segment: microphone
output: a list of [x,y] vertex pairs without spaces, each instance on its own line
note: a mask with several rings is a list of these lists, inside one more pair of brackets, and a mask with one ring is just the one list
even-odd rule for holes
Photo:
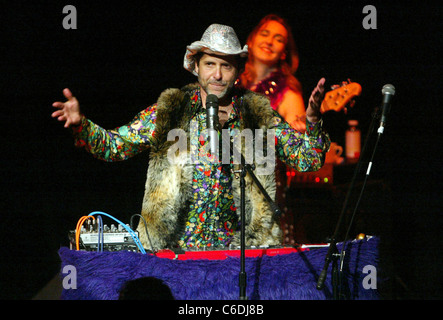
[[390,105],[392,97],[395,95],[395,87],[391,84],[387,84],[383,86],[382,91],[383,96],[382,105],[382,113],[380,122],[380,126],[378,130],[378,133],[382,134],[384,130],[384,127],[386,123],[387,115],[389,113],[390,109]]
[[206,106],[207,124],[208,134],[210,141],[210,150],[213,155],[217,155],[218,149],[219,139],[218,134],[219,120],[218,116],[219,106],[218,97],[213,94],[209,94],[206,99]]

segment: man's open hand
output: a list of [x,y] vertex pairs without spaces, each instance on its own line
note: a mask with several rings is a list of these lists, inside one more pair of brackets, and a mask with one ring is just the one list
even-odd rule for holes
[[57,111],[53,112],[51,116],[59,121],[65,121],[64,127],[67,128],[72,125],[76,125],[80,124],[82,118],[82,114],[80,113],[80,109],[78,101],[72,94],[70,90],[66,88],[63,91],[64,96],[68,99],[66,102],[54,102],[52,106],[59,109]]

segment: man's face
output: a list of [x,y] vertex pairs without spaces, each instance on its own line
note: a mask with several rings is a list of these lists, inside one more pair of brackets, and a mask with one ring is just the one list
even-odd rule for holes
[[238,72],[237,61],[235,57],[231,56],[225,56],[209,54],[204,53],[199,62],[195,64],[195,69],[198,74],[198,80],[206,95],[213,94],[217,96],[221,100],[229,98],[229,93],[237,78]]

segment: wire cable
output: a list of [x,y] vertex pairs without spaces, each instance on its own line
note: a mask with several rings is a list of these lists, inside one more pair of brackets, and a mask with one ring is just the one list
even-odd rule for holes
[[81,228],[84,222],[85,221],[90,218],[93,218],[91,219],[95,220],[95,217],[91,216],[82,216],[77,223],[75,234],[76,246],[77,251],[81,249],[79,249],[80,236]]
[[97,226],[98,232],[98,236],[97,251],[103,252],[104,235],[103,232],[103,221],[101,216],[99,215],[97,216],[97,220],[98,228]]
[[131,216],[130,221],[130,225],[132,229],[134,229],[133,226],[132,222],[134,217],[137,216],[139,216],[143,221],[148,240],[151,247],[151,250],[154,255],[156,255],[157,249],[153,247],[151,240],[149,236],[149,233],[147,227],[147,223],[145,219],[142,215],[138,214],[135,214]]
[[122,222],[111,215],[108,214],[104,212],[99,211],[95,211],[91,213],[90,212],[90,216],[99,215],[103,215],[108,217],[114,220],[121,225],[129,232],[135,243],[139,249],[141,253],[146,254],[146,252],[141,243],[138,237],[132,229]]

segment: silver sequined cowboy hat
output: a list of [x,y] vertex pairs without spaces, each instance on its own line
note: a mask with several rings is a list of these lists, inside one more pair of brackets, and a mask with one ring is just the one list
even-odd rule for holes
[[248,53],[248,48],[246,44],[242,49],[239,40],[233,28],[229,26],[218,24],[211,24],[205,31],[200,41],[196,41],[188,46],[184,58],[184,68],[196,75],[198,75],[194,69],[195,65],[194,57],[196,53],[201,52],[211,53],[223,55],[240,55],[240,57],[247,57]]

